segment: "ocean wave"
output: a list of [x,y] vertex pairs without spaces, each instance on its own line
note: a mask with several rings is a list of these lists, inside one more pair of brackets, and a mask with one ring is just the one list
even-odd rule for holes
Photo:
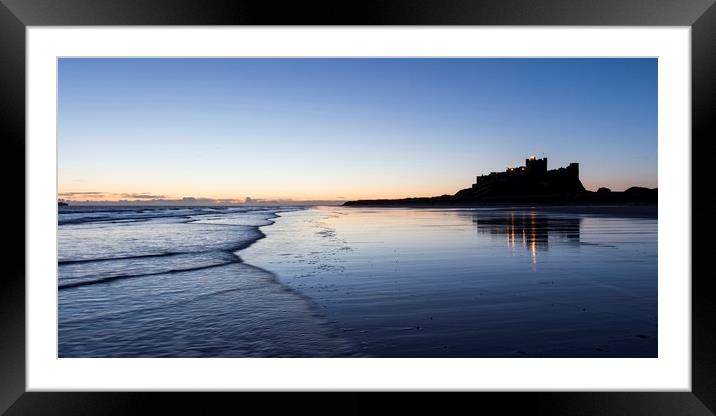
[[112,223],[144,221],[175,218],[180,219],[190,219],[196,216],[203,216],[220,214],[265,213],[277,212],[277,208],[273,207],[149,207],[115,207],[93,206],[83,206],[63,209],[58,213],[58,226],[74,225],[90,223]]
[[59,284],[58,287],[60,290],[89,285],[111,282],[122,279],[135,278],[160,275],[203,270],[224,266],[232,263],[241,261],[239,257],[235,257],[235,261],[203,266],[193,267],[182,269],[171,269],[163,271],[154,272],[141,274],[113,275],[98,277],[97,276],[93,277],[74,280]]
[[[58,289],[64,289],[112,282],[122,279],[150,276],[209,268],[241,261],[234,253],[248,247],[265,236],[259,227],[272,225],[280,209],[261,207],[234,209],[192,209],[195,215],[188,216],[189,221],[175,222],[158,221],[169,215],[156,215],[149,221],[131,224],[111,225],[97,220],[82,227],[59,227]],[[164,209],[152,211],[171,211],[185,217],[187,209]],[[116,210],[126,217],[127,212],[136,212],[140,210]],[[98,210],[89,210],[94,216]],[[294,210],[297,208],[283,208],[283,210]]]
[[260,213],[231,213],[202,216],[200,221],[185,222],[149,221],[129,225],[92,223],[79,227],[60,227],[60,250],[58,307],[58,356],[65,357],[309,357],[355,356],[359,349],[342,337],[323,317],[310,299],[281,283],[273,273],[244,263],[236,252],[265,237],[260,227],[272,224],[281,211],[273,210]]
[[129,260],[142,259],[164,257],[168,257],[181,255],[188,254],[185,252],[170,252],[166,253],[150,254],[145,254],[133,256],[106,257],[104,258],[94,258],[71,260],[59,260],[57,265],[66,265],[75,264],[90,263],[111,261],[120,260]]

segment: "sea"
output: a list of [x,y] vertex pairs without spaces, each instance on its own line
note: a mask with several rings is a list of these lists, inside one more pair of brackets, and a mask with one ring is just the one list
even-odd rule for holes
[[526,207],[474,208],[397,208],[317,207],[207,207],[71,206],[58,208],[58,357],[658,357],[657,272],[657,218],[648,216],[550,211]]

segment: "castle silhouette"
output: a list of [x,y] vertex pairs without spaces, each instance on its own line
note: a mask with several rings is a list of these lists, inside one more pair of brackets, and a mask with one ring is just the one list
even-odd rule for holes
[[476,181],[471,188],[460,191],[454,196],[459,197],[461,192],[464,196],[469,195],[475,198],[486,198],[500,196],[518,196],[559,194],[584,192],[585,189],[579,178],[579,163],[571,163],[567,166],[548,171],[547,158],[538,158],[532,156],[524,160],[526,165],[518,167],[508,167],[504,172],[491,172],[490,174],[477,176]]
[[537,204],[588,204],[623,203],[642,203],[655,204],[658,200],[658,190],[634,186],[622,192],[613,192],[607,188],[601,188],[596,192],[586,190],[579,178],[579,163],[574,162],[565,167],[548,170],[547,158],[538,158],[531,156],[525,160],[525,166],[509,167],[504,172],[492,172],[486,175],[477,176],[475,182],[471,187],[460,190],[453,195],[445,195],[430,197],[420,197],[397,199],[381,199],[348,201],[342,205],[349,206],[372,205],[475,204],[520,204],[524,203]]

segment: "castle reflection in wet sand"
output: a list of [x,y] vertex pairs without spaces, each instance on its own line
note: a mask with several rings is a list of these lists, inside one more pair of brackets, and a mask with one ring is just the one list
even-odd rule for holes
[[505,236],[507,247],[514,251],[517,246],[530,251],[533,263],[537,262],[538,252],[549,250],[549,241],[557,238],[564,242],[580,245],[580,218],[552,218],[538,215],[533,211],[525,211],[517,212],[511,211],[502,216],[486,216],[482,219],[475,213],[472,220],[477,226],[478,231],[495,235]]

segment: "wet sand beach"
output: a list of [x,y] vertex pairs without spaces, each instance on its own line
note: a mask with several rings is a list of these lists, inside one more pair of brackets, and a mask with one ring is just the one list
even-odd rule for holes
[[384,208],[323,207],[281,214],[273,226],[264,228],[267,237],[240,253],[244,261],[275,273],[280,282],[311,298],[327,321],[366,356],[383,357],[656,357],[657,351],[657,223],[641,206],[616,216],[607,206],[594,209],[555,207],[535,209],[523,207],[477,208]]
[[64,357],[657,357],[657,219],[644,207],[551,207],[369,208],[327,206],[307,208],[66,208],[61,212],[59,231],[59,356]]

